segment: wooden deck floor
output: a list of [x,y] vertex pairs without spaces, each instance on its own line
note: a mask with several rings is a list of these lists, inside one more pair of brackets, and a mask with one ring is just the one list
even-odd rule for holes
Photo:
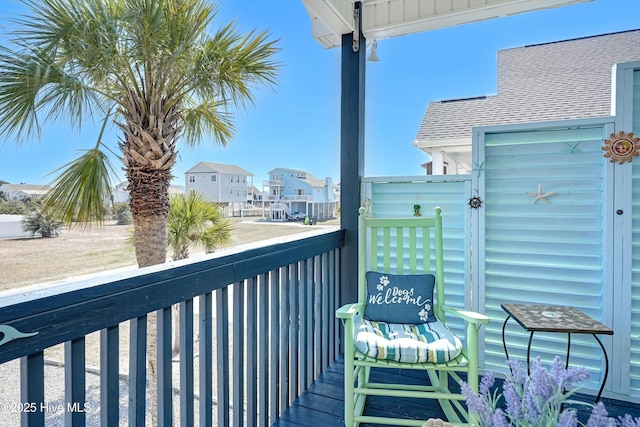
[[[341,359],[334,362],[284,413],[272,427],[294,427],[303,426],[344,427],[343,410],[344,406],[343,375],[344,366]],[[365,415],[375,415],[390,416],[412,419],[443,418],[443,414],[440,407],[436,401],[418,399],[369,397],[365,411]],[[640,417],[640,404],[636,404],[603,398],[605,404],[610,416],[617,417],[628,413],[634,417]],[[426,374],[414,371],[384,370],[380,372],[372,373],[372,377],[378,379],[384,376],[402,377],[405,382],[421,381],[420,375]],[[585,423],[589,414],[582,409],[585,405],[580,405],[578,409],[578,418]],[[593,396],[577,395],[576,397],[587,401],[592,400]],[[368,424],[362,424],[361,427],[373,427],[378,425]]]

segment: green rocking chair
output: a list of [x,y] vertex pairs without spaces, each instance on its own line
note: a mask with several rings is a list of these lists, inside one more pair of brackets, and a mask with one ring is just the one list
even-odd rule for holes
[[[463,395],[449,391],[449,377],[459,383],[459,372],[466,372],[468,385],[477,392],[478,384],[478,328],[489,321],[487,316],[473,312],[445,306],[445,290],[441,208],[435,208],[435,217],[413,217],[400,219],[367,217],[365,208],[359,208],[358,302],[345,305],[336,311],[336,316],[343,320],[345,341],[345,425],[349,427],[365,423],[422,426],[433,414],[424,413],[424,420],[414,420],[368,416],[363,415],[367,395],[437,399],[449,422],[457,424],[469,422]],[[370,375],[371,368],[401,368],[427,370],[430,384],[416,385],[373,382]],[[445,326],[445,314],[462,318],[466,323],[466,335],[464,343]]]

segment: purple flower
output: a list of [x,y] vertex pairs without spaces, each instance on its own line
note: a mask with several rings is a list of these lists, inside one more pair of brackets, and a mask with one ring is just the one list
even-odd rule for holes
[[640,417],[634,419],[628,414],[627,413],[624,417],[620,417],[618,418],[620,425],[620,427],[640,427]]
[[518,360],[514,359],[508,359],[507,362],[511,373],[510,378],[515,382],[522,385],[527,381],[527,375],[526,371]]
[[465,396],[468,410],[476,416],[480,426],[491,426],[490,422],[491,416],[491,409],[488,405],[486,396],[480,396],[473,391],[466,382],[462,381],[461,384],[461,393]]
[[540,357],[537,357],[533,363],[528,389],[539,403],[543,403],[549,401],[554,394],[556,390],[563,390],[555,386],[554,382],[551,379],[549,373],[542,364]]
[[578,423],[578,422],[575,410],[566,410],[564,411],[563,411],[559,421],[558,422],[557,427],[576,427]]
[[608,413],[603,403],[599,401],[593,408],[587,423],[585,427],[596,427],[607,426],[611,425],[612,419],[608,417]]
[[491,394],[490,390],[493,386],[495,382],[495,378],[491,372],[487,372],[482,378],[479,387],[479,394],[482,396],[488,396]]
[[494,427],[508,427],[512,426],[506,415],[500,408],[496,409],[492,416],[491,421],[491,426]]
[[523,414],[522,403],[522,396],[518,392],[518,390],[512,381],[507,380],[503,384],[503,394],[505,399],[506,405],[506,413],[513,419],[518,419],[522,418]]
[[[502,395],[496,390],[492,390],[496,380],[490,372],[481,379],[478,394],[470,389],[467,383],[461,382],[462,392],[466,399],[469,412],[475,416],[475,421],[481,427],[575,427],[579,425],[575,409],[561,409],[569,396],[575,392],[575,385],[589,377],[587,368],[565,368],[560,358],[556,356],[548,371],[543,365],[539,357],[531,363],[531,375],[527,375],[521,364],[515,360],[507,360],[511,373],[504,381]],[[616,420],[610,418],[603,404],[599,402],[593,409],[586,427],[616,427]],[[640,427],[640,419],[627,416],[618,418],[619,427]],[[504,407],[497,407],[501,396],[504,397]]]

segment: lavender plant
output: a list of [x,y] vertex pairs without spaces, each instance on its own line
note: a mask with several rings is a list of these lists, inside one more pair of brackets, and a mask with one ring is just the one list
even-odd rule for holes
[[[465,382],[461,382],[462,392],[466,399],[468,408],[479,427],[575,427],[580,424],[589,427],[640,427],[640,418],[634,418],[627,414],[616,419],[609,416],[602,401],[595,405],[586,424],[579,423],[575,409],[566,407],[570,397],[577,391],[578,384],[589,377],[588,369],[582,367],[566,369],[560,357],[556,356],[549,370],[544,367],[539,357],[532,363],[530,376],[517,360],[507,360],[511,374],[504,380],[502,393],[494,388],[495,378],[490,372],[482,378],[479,387],[479,393],[475,393]],[[504,402],[500,407],[499,400],[504,397]]]

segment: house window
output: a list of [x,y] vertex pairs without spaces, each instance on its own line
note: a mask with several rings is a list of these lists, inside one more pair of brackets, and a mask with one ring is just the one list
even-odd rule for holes
[[305,190],[303,189],[298,189],[297,188],[296,193],[298,196],[302,196],[305,195]]
[[233,176],[230,176],[230,183],[233,183]]
[[213,183],[217,182],[217,175],[210,175],[210,182]]
[[194,183],[196,182],[196,178],[195,175],[190,175],[189,178],[189,183]]

